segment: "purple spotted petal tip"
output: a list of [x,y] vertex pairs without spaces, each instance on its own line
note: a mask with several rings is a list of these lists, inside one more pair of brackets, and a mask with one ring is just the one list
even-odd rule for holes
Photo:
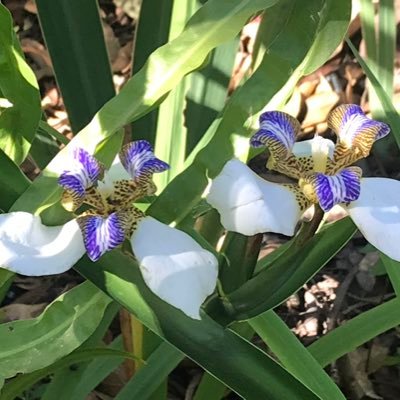
[[334,205],[341,203],[345,203],[357,200],[360,195],[360,181],[361,173],[358,167],[350,167],[343,170],[333,176],[328,176],[321,173],[315,174],[314,188],[321,207],[325,212],[329,211]]
[[125,238],[125,231],[124,224],[119,215],[114,212],[106,218],[96,215],[86,216],[78,218],[78,222],[80,226],[84,239],[84,243],[88,256],[92,261],[96,261],[107,251],[111,250],[121,244]]
[[297,133],[300,129],[300,124],[295,118],[283,112],[277,111],[268,111],[260,115],[260,129],[251,137],[250,142],[251,146],[256,147],[260,147],[264,146],[268,147],[271,152],[275,150],[279,152],[282,148],[287,152],[291,150],[296,140]]
[[73,154],[73,158],[68,166],[60,176],[58,182],[63,188],[79,198],[83,197],[86,189],[94,185],[101,176],[103,172],[102,166],[100,164],[96,159],[85,150],[81,148],[75,148]]
[[165,162],[155,157],[152,147],[148,141],[144,140],[139,140],[130,143],[124,146],[119,155],[123,166],[133,179],[146,175],[150,175],[157,172],[161,172],[169,169],[169,165]]

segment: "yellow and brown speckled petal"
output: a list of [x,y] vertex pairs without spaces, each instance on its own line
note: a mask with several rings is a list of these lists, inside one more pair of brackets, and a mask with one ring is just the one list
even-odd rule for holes
[[272,157],[269,158],[267,164],[267,168],[281,173],[287,176],[295,179],[299,179],[304,173],[303,165],[299,159],[292,154],[288,154],[285,160],[276,160]]
[[108,204],[112,207],[124,207],[128,206],[139,199],[144,197],[155,193],[157,189],[154,183],[151,178],[144,179],[142,176],[142,179],[130,180],[122,180],[114,182],[114,191],[112,195],[107,199]]
[[375,141],[387,135],[390,131],[390,127],[385,123],[368,118],[358,105],[350,104],[344,104],[334,109],[328,116],[328,126],[336,133],[338,140],[334,154],[334,161],[337,165],[338,169],[349,165],[360,159],[368,156],[370,152],[371,148]]

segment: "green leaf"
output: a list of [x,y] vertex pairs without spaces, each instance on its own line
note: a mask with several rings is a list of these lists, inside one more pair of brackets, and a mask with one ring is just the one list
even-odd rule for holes
[[28,178],[24,175],[20,169],[1,149],[0,152],[0,181],[1,185],[0,208],[5,211],[8,210],[18,197],[30,186],[30,182]]
[[256,264],[262,241],[263,235],[259,234],[251,237],[232,232],[228,232],[225,238],[220,252],[221,256],[219,278],[221,282],[224,293],[230,293],[237,289],[246,282],[253,276],[254,270]]
[[54,70],[73,131],[76,132],[85,126],[104,103],[114,96],[115,91],[99,13],[97,1],[93,0],[36,0],[38,14],[44,38],[51,57]]
[[26,62],[24,58],[13,28],[13,24],[11,16],[6,7],[0,3],[0,97],[5,97],[13,106],[4,109],[0,108],[0,147],[16,164],[20,164],[24,159],[28,153],[32,141],[41,115],[40,97],[37,82],[34,73]]
[[377,47],[378,53],[378,74],[382,86],[390,99],[392,99],[394,90],[394,65],[396,45],[396,21],[394,0],[380,0],[379,5],[379,21],[378,38],[379,42]]
[[278,0],[244,0],[236,1],[233,5],[230,0],[209,0],[188,22],[183,32],[175,39],[153,52],[144,67],[128,81],[119,94],[106,104],[99,112],[96,119],[87,126],[84,130],[97,130],[100,124],[102,129],[110,134],[125,124],[134,120],[147,113],[150,107],[177,85],[185,75],[201,66],[211,50],[236,35],[250,16],[259,10],[269,7]]
[[34,319],[15,321],[0,325],[0,342],[8,344],[0,350],[0,376],[6,378],[11,377],[19,373],[28,373],[47,366],[74,350],[84,342],[94,331],[101,320],[106,306],[110,303],[111,299],[98,290],[94,285],[87,282],[74,288],[61,296],[48,306],[40,316]]
[[[377,39],[375,29],[375,6],[373,2],[369,0],[360,0],[360,11],[362,35],[365,41],[367,53],[368,58],[371,63],[376,63],[377,58]],[[375,64],[374,68],[376,68],[376,64]]]
[[227,389],[225,385],[211,375],[206,372],[203,375],[195,394],[192,400],[218,400],[222,399]]
[[[135,43],[133,53],[133,58],[132,75],[136,74],[145,64],[151,53],[163,45],[168,42],[172,10],[174,1],[172,0],[147,0],[141,3],[140,11],[140,15],[136,32]],[[144,138],[154,145],[155,142],[155,134],[157,127],[158,109],[154,109],[132,124],[132,139],[136,140]],[[157,24],[153,23],[157,20]]]
[[204,314],[201,321],[191,319],[178,310],[159,299],[146,286],[142,278],[137,265],[130,256],[122,254],[118,251],[113,251],[104,255],[96,264],[96,269],[84,259],[74,268],[104,290],[129,311],[133,313],[143,324],[177,348],[231,388],[245,398],[300,400],[312,400],[318,398],[302,385],[264,353],[230,330],[224,329]]
[[14,273],[7,270],[3,269],[0,268],[0,304],[2,303],[5,297],[6,296],[11,285],[15,274]]
[[67,145],[70,141],[67,137],[60,133],[55,129],[51,127],[48,123],[42,120],[39,123],[39,125],[38,129],[41,134],[45,133],[52,137],[56,140],[63,144]]
[[[50,400],[54,399],[63,400],[78,399],[81,392],[84,392],[81,399],[85,399],[88,394],[123,361],[118,358],[102,358],[96,359],[90,362],[88,361],[75,364],[73,369],[66,367],[56,371],[53,375],[51,382],[47,384],[42,396],[40,400]],[[112,302],[107,306],[102,319],[94,332],[79,348],[79,350],[90,348],[103,345],[103,340],[109,327],[120,307],[118,303]],[[107,347],[115,349],[122,350],[122,338],[118,337]]]
[[[183,78],[181,82],[171,91],[163,103],[159,106],[155,144],[155,152],[158,157],[166,162],[170,165],[170,169],[161,174],[155,176],[155,182],[158,188],[162,190],[172,178],[182,171],[185,158],[186,149],[187,131],[184,118],[184,111],[186,104],[186,94],[190,87],[191,77],[190,75]],[[183,30],[186,23],[196,10],[197,6],[197,0],[184,0],[186,1],[174,2],[171,19],[169,41],[175,39],[179,33]]]
[[[2,400],[13,400],[25,390],[43,378],[56,371],[80,362],[91,360],[101,357],[105,357],[109,360],[111,358],[118,358],[120,363],[124,358],[135,359],[135,357],[130,353],[124,351],[107,348],[94,348],[90,349],[77,350],[47,367],[33,372],[33,373],[20,376],[11,381],[10,383],[6,384],[2,390],[1,395]],[[74,400],[78,399],[75,396]]]
[[149,398],[168,375],[183,359],[184,355],[174,347],[164,341],[150,356],[146,361],[146,365],[142,366],[125,385],[115,398],[115,400],[125,400],[138,399],[145,400]]
[[[230,318],[241,320],[249,319],[277,306],[296,291],[316,273],[336,254],[344,247],[356,231],[355,225],[348,217],[335,223],[323,230],[303,245],[297,246],[295,239],[282,256],[274,260],[268,268],[263,269],[255,276],[235,291],[227,295],[223,300],[223,305]],[[210,303],[208,309],[215,318],[221,318],[221,306],[218,298]]]
[[351,2],[344,0],[331,0],[329,1],[324,1],[322,5],[320,21],[316,37],[302,67],[303,71],[302,74],[306,75],[310,74],[320,67],[332,54],[337,48],[344,38],[351,18]]
[[[158,49],[152,54],[144,67],[134,76],[127,83],[118,94],[103,106],[88,125],[78,134],[72,142],[81,146],[92,152],[100,142],[104,145],[107,138],[107,146],[103,146],[108,156],[107,160],[100,154],[98,148],[96,153],[105,164],[109,164],[120,146],[121,136],[111,144],[108,139],[121,127],[145,114],[166,94],[181,81],[185,75],[202,65],[207,55],[213,48],[235,36],[249,17],[256,12],[275,3],[278,0],[244,0],[236,1],[233,7],[231,0],[209,0],[190,20],[182,33],[174,40]],[[13,205],[13,209],[33,212],[50,206],[59,200],[60,191],[57,185],[57,179],[68,160],[68,145],[53,160],[42,174],[19,200]]]
[[384,332],[395,327],[400,324],[400,315],[399,310],[400,304],[400,300],[396,298],[373,308],[344,323],[343,325],[331,331],[308,347],[308,349],[314,358],[324,367],[344,355],[354,350],[359,346],[363,344]]
[[[62,376],[56,381],[57,385],[53,385],[53,382],[48,386],[41,400],[51,400],[55,399],[62,400],[68,400],[72,399],[77,400],[85,400],[89,396],[90,392],[96,388],[102,381],[121,365],[123,359],[119,357],[114,357],[101,357],[93,359],[90,363],[79,363],[79,368],[73,371],[69,370],[67,375],[67,369],[64,375],[65,380],[63,385]],[[108,347],[123,350],[122,338],[119,337]]]
[[[361,6],[360,13],[361,25],[367,51],[367,56],[366,61],[375,75],[379,77],[380,83],[391,101],[392,100],[394,89],[393,85],[394,73],[394,66],[396,39],[396,25],[394,9],[394,0],[380,0],[378,7],[378,25],[375,16],[375,5],[370,1],[361,0],[360,4]],[[388,136],[374,144],[373,152],[381,159],[384,164],[388,157],[394,159],[399,156],[396,153],[396,147],[392,136]],[[374,119],[384,119],[385,112],[374,88],[368,80],[368,93],[370,110]],[[389,159],[388,164],[391,164]]]
[[187,138],[187,144],[186,155],[192,151],[202,138],[204,134],[215,119],[222,110],[226,102],[228,94],[228,86],[232,75],[234,63],[239,45],[239,40],[237,36],[234,39],[217,47],[210,55],[207,65],[191,74],[190,88],[187,94],[185,114],[185,123],[188,131]]
[[280,361],[284,367],[315,393],[323,400],[345,400],[344,396],[339,389],[328,375],[287,326],[287,325],[271,310],[253,319],[249,320],[249,324],[256,332]]
[[[267,50],[259,67],[240,89],[235,92],[227,103],[221,118],[215,121],[187,161],[187,169],[175,178],[147,211],[154,217],[168,223],[174,221],[179,222],[187,216],[199,201],[208,183],[208,177],[213,178],[218,174],[226,162],[236,155],[234,143],[249,136],[251,123],[255,114],[263,108],[284,85],[286,98],[308,65],[317,65],[316,57],[321,64],[328,58],[327,49],[339,44],[345,33],[348,23],[349,16],[347,11],[350,6],[348,0],[329,0],[330,7],[322,0],[303,1],[283,0],[269,10],[265,17],[270,19],[272,25],[270,35],[266,38]],[[330,46],[324,46],[321,54],[313,50],[313,43],[319,43],[317,35],[325,35],[328,30],[330,34]],[[336,18],[335,23],[331,20],[331,10],[335,10],[332,18]],[[343,14],[336,12],[336,7],[341,7]],[[298,67],[300,72],[296,72],[295,79],[291,76]]]
[[40,169],[44,169],[49,162],[56,156],[59,151],[59,146],[57,142],[46,130],[42,129],[40,123],[30,149],[30,154],[32,158],[36,164]]
[[380,259],[382,262],[386,270],[397,297],[398,298],[400,299],[400,263],[394,260],[382,253],[380,253]]

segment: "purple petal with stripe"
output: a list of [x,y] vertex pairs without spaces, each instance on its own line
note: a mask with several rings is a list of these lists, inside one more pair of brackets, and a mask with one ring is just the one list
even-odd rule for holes
[[125,240],[125,231],[123,222],[118,214],[115,211],[106,218],[96,215],[90,216],[86,216],[78,218],[78,222],[81,228],[84,240],[84,244],[89,258],[93,261],[97,261],[104,253],[120,245]]
[[250,142],[251,146],[258,147],[266,146],[270,148],[274,146],[282,146],[290,152],[296,140],[297,134],[300,128],[299,122],[291,116],[283,112],[277,111],[267,111],[269,112],[262,113],[260,117],[260,129],[251,137]]
[[352,167],[341,170],[337,175],[330,176],[320,173],[315,174],[314,183],[314,189],[321,207],[325,212],[330,210],[335,205],[341,203],[345,203],[357,200],[360,194],[360,186],[361,170],[357,167]]
[[150,175],[157,172],[161,172],[169,169],[169,165],[165,162],[155,157],[152,147],[148,141],[144,140],[138,140],[125,145],[122,149],[119,155],[123,166],[133,179],[146,175]]
[[353,104],[345,104],[338,107],[332,111],[328,119],[328,124],[337,134],[340,138],[346,140],[350,145],[361,136],[370,134],[374,134],[374,140],[378,140],[388,135],[390,131],[390,127],[385,123],[368,118],[363,111],[360,106]]
[[94,185],[101,176],[103,169],[100,163],[91,155],[85,150],[81,148],[75,148],[73,155],[73,159],[70,166],[59,176],[58,182],[64,189],[69,191],[76,196],[80,198],[84,196],[86,189]]

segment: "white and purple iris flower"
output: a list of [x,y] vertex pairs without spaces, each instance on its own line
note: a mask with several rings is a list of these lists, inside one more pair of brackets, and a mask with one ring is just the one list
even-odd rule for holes
[[108,171],[91,155],[82,148],[75,148],[72,152],[71,162],[59,178],[59,183],[63,188],[62,205],[69,211],[75,213],[76,218],[61,226],[48,227],[42,224],[40,217],[24,212],[16,212],[0,215],[0,265],[14,272],[31,276],[47,275],[60,273],[70,269],[86,252],[91,261],[96,261],[106,252],[122,244],[126,239],[130,241],[133,253],[138,261],[143,278],[150,289],[163,300],[180,309],[189,316],[196,319],[200,318],[200,307],[206,297],[214,291],[217,279],[218,265],[216,257],[202,247],[186,233],[168,226],[145,214],[133,205],[136,200],[155,193],[156,187],[153,182],[153,174],[168,169],[168,164],[156,158],[149,143],[143,139],[124,146]]
[[293,183],[281,184],[270,182],[258,176],[248,167],[238,160],[234,159],[227,162],[218,176],[213,180],[207,200],[220,213],[222,225],[228,230],[248,235],[265,232],[281,233],[289,236],[294,235],[296,226],[304,211],[317,203],[325,213],[335,206],[340,207],[347,212],[367,240],[379,250],[396,261],[400,261],[400,181],[386,178],[362,178],[362,169],[351,164],[369,155],[373,142],[389,134],[390,129],[387,124],[367,118],[358,105],[341,105],[332,111],[328,118],[328,125],[334,132],[337,138],[336,142],[317,136],[310,140],[296,143],[296,139],[300,130],[300,124],[295,118],[283,112],[273,111],[263,113],[260,118],[260,129],[251,137],[250,144],[254,147],[265,146],[269,152],[267,168],[281,173],[293,179]]

